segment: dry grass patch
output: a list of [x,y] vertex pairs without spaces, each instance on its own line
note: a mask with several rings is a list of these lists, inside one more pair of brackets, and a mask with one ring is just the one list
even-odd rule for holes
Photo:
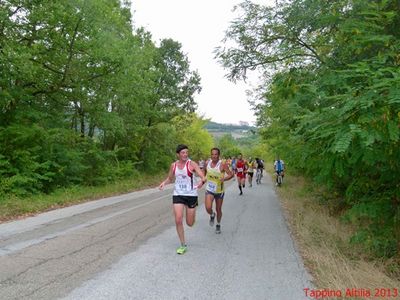
[[324,288],[344,291],[348,288],[367,289],[374,293],[375,289],[388,288],[400,288],[400,283],[399,279],[389,277],[385,272],[390,261],[371,260],[364,256],[361,248],[348,242],[354,231],[353,227],[348,224],[341,222],[337,216],[332,216],[329,212],[329,208],[322,205],[317,199],[319,192],[312,192],[309,185],[302,177],[285,176],[285,182],[277,191],[286,215],[291,230],[306,265],[314,279],[314,283],[317,288],[324,289]]

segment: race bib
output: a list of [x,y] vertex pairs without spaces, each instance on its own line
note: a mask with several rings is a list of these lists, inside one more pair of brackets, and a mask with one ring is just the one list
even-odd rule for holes
[[217,191],[217,184],[213,182],[209,181],[208,180],[206,189],[211,192],[214,193]]
[[243,168],[237,168],[237,172],[243,172]]
[[176,189],[182,192],[185,192],[190,191],[190,186],[188,184],[187,180],[183,179],[185,178],[177,177],[176,180]]

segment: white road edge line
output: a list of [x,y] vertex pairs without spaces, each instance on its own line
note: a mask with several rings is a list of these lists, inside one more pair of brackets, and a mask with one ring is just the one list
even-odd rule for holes
[[21,250],[30,246],[38,244],[47,240],[53,239],[53,238],[65,235],[76,230],[90,226],[107,220],[112,218],[142,207],[165,198],[170,198],[172,195],[166,195],[159,197],[149,201],[130,208],[126,209],[113,213],[109,215],[94,219],[90,221],[67,229],[62,231],[46,235],[42,237],[35,239],[25,241],[14,244],[8,245],[0,249],[0,257],[11,254],[17,251]]

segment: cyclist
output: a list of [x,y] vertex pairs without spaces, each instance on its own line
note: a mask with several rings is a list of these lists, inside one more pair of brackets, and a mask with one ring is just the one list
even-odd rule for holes
[[276,173],[276,185],[278,185],[278,176],[281,175],[283,180],[285,167],[284,161],[279,158],[279,156],[278,156],[274,163],[274,169]]

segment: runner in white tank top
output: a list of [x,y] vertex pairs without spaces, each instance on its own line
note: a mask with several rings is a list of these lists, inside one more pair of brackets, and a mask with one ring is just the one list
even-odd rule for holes
[[[166,184],[170,183],[175,179],[175,187],[173,195],[173,206],[176,228],[181,245],[177,250],[177,254],[185,254],[187,247],[185,240],[183,221],[184,216],[184,212],[186,209],[186,224],[191,227],[195,221],[196,206],[198,205],[198,200],[197,189],[200,189],[206,181],[203,173],[199,167],[195,162],[188,159],[189,155],[188,148],[186,145],[178,145],[176,152],[179,160],[171,164],[167,178],[160,184],[159,189],[163,190]],[[196,187],[193,182],[193,171],[201,178],[201,182]]]
[[189,166],[191,162],[191,160],[187,160],[185,164],[183,170],[176,166],[179,164],[179,161],[175,162],[174,168],[175,184],[175,188],[173,194],[175,196],[193,196],[197,197],[198,195],[197,188],[194,184],[193,179],[193,175],[189,170]]

